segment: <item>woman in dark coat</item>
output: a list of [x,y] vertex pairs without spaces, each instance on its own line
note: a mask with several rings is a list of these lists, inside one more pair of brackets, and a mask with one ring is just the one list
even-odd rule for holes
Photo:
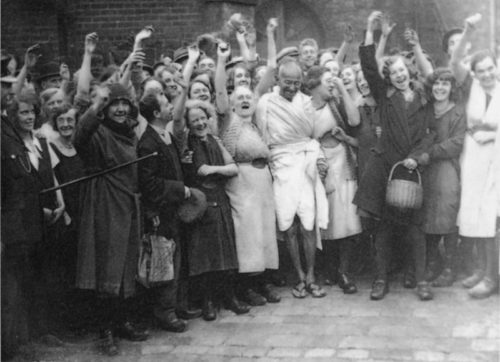
[[439,287],[450,286],[455,278],[454,262],[458,239],[457,215],[460,203],[460,172],[459,157],[462,151],[467,126],[464,108],[454,103],[454,95],[457,89],[455,79],[450,69],[439,68],[427,80],[433,102],[428,105],[431,109],[428,113],[430,120],[430,126],[436,133],[435,142],[428,151],[429,162],[424,179],[425,190],[423,208],[424,220],[423,229],[426,234],[429,260],[427,264],[431,272],[436,272],[439,252],[438,246],[440,239],[444,238],[444,261],[441,274],[432,282],[433,286]]
[[375,236],[377,275],[372,288],[371,299],[378,300],[383,298],[388,291],[387,277],[390,251],[389,244],[394,232],[401,227],[409,242],[416,268],[417,290],[420,299],[427,300],[433,297],[429,284],[425,282],[425,238],[420,226],[421,218],[418,212],[397,210],[385,203],[387,180],[391,169],[397,162],[402,161],[406,171],[400,171],[401,177],[410,178],[409,172],[426,162],[422,156],[433,140],[426,123],[425,110],[426,100],[416,83],[411,83],[409,72],[401,56],[395,56],[388,59],[384,67],[385,80],[379,75],[375,55],[375,46],[373,42],[373,29],[376,22],[383,15],[379,12],[374,12],[369,16],[365,44],[360,47],[360,57],[362,69],[373,96],[379,108],[382,132],[380,141],[374,152],[362,176],[354,202],[358,207],[362,216],[368,215],[380,220]]
[[[81,212],[76,283],[78,288],[95,290],[103,297],[100,312],[103,312],[101,334],[104,352],[112,356],[118,352],[112,334],[119,334],[131,340],[146,340],[147,334],[135,330],[127,318],[124,299],[132,296],[135,290],[135,280],[140,238],[140,217],[137,178],[137,164],[128,166],[85,182],[81,187]],[[137,139],[133,129],[136,124],[137,111],[125,88],[119,84],[114,84],[106,88],[98,89],[93,104],[81,118],[77,126],[74,138],[74,145],[84,164],[85,172],[91,174],[137,159],[136,152]]]
[[1,137],[2,157],[1,199],[2,207],[1,233],[2,251],[2,359],[13,356],[20,345],[26,343],[29,339],[48,332],[46,316],[47,304],[47,291],[43,282],[45,278],[44,263],[51,257],[46,253],[51,239],[44,238],[46,226],[52,225],[61,218],[64,211],[64,204],[55,192],[47,193],[40,197],[40,191],[54,186],[55,182],[52,165],[56,158],[50,152],[45,139],[38,139],[32,135],[38,108],[38,98],[33,94],[20,94],[9,106],[7,111],[8,117],[2,117]]
[[192,164],[186,165],[186,184],[191,187],[195,187],[203,191],[207,196],[208,207],[202,218],[192,224],[188,240],[188,255],[189,271],[191,276],[202,276],[203,292],[203,318],[208,321],[216,319],[214,300],[216,290],[223,287],[226,307],[238,314],[247,313],[249,308],[238,301],[234,293],[234,274],[238,269],[238,262],[235,241],[234,228],[229,200],[225,192],[225,183],[228,178],[234,176],[238,173],[238,167],[220,141],[209,134],[208,119],[216,114],[207,102],[191,100],[186,103],[186,121],[189,129],[188,144],[188,149],[192,151]]

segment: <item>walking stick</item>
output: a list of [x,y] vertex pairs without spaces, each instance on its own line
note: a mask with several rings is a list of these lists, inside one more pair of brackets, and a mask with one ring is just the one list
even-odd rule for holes
[[158,152],[153,152],[153,153],[119,165],[113,167],[96,173],[91,175],[86,176],[67,182],[63,184],[39,191],[41,195],[42,194],[58,190],[71,185],[82,182],[90,180],[115,171],[133,164],[158,155]]

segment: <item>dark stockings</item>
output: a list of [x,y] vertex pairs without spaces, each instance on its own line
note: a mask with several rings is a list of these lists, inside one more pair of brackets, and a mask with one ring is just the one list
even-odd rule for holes
[[411,263],[415,265],[415,275],[417,282],[424,281],[425,277],[426,246],[425,235],[420,228],[414,225],[404,226],[396,225],[389,222],[381,222],[375,236],[376,261],[377,267],[377,275],[376,279],[387,280],[388,270],[391,254],[391,242],[395,232],[399,228],[405,228],[405,236],[406,246],[410,252],[411,258]]

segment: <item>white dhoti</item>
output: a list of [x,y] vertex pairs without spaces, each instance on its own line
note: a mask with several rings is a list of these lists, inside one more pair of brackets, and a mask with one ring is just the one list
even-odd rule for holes
[[271,158],[270,167],[274,179],[273,186],[278,226],[281,231],[285,231],[291,227],[296,214],[306,230],[313,230],[316,223],[320,229],[328,226],[328,201],[315,164],[320,151],[319,142],[312,140],[291,144],[271,147]]

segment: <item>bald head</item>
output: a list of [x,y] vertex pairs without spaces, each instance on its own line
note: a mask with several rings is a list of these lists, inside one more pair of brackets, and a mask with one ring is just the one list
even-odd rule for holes
[[289,61],[285,61],[280,65],[278,73],[278,84],[280,88],[280,95],[289,101],[292,101],[294,96],[299,90],[302,84],[302,71],[298,63],[294,59]]
[[278,72],[278,76],[281,78],[285,76],[300,77],[298,78],[302,79],[302,70],[298,62],[291,58],[284,61],[283,61],[279,67]]

